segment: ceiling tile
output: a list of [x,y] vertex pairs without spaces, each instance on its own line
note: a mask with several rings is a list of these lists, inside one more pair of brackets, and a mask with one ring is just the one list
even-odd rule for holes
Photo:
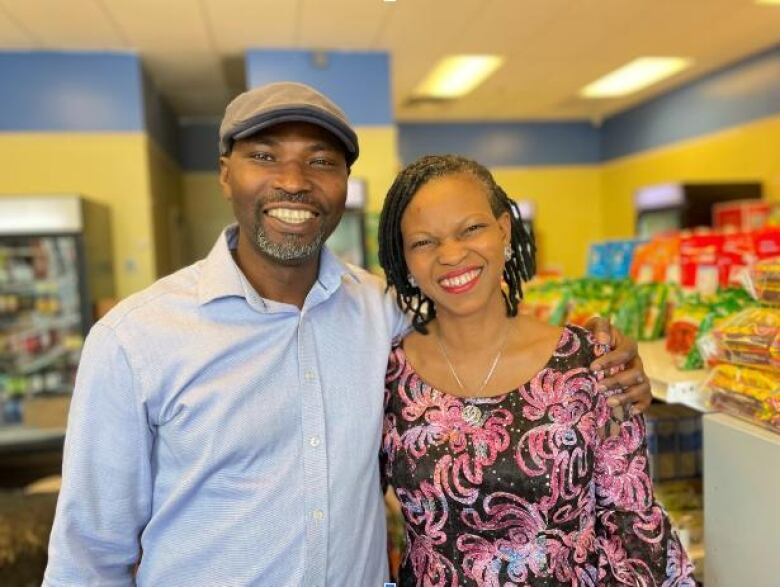
[[299,9],[299,0],[202,0],[217,48],[224,53],[237,54],[244,54],[246,49],[256,47],[295,47],[295,33]]
[[11,1],[7,0],[2,4],[5,11],[26,29],[32,33],[39,43],[39,48],[61,49],[124,49],[128,47],[120,32],[96,0],[73,0],[68,2],[66,8],[60,0]]

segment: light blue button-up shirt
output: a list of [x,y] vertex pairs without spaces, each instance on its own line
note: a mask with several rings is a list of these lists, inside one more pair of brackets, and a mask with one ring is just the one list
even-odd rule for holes
[[132,568],[138,558],[137,585],[158,587],[304,586],[381,587],[387,575],[385,518],[377,465],[382,423],[384,376],[392,338],[402,333],[406,323],[378,278],[342,263],[323,249],[318,279],[301,308],[260,298],[237,267],[228,249],[234,247],[238,231],[230,226],[206,259],[169,276],[121,303],[92,328],[85,344],[68,422],[61,489],[51,541],[44,586],[133,585]]

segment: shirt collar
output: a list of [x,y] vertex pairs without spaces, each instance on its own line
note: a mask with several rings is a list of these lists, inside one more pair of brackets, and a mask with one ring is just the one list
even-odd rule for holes
[[[238,297],[247,298],[247,287],[251,287],[236,263],[231,252],[237,247],[238,235],[238,224],[232,224],[223,231],[203,263],[198,286],[198,303],[203,305],[220,298],[229,297]],[[342,261],[326,247],[322,247],[317,283],[329,294],[336,290],[344,277],[349,277],[359,283],[361,281],[359,273]]]

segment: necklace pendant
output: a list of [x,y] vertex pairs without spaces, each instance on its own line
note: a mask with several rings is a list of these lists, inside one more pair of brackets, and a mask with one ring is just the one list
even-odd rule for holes
[[462,411],[462,417],[465,422],[472,426],[477,426],[481,424],[483,415],[479,407],[471,404],[464,407]]

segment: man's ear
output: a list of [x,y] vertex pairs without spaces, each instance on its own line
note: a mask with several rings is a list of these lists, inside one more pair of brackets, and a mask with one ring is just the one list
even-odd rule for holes
[[222,192],[223,198],[229,201],[232,199],[232,194],[230,186],[230,172],[229,155],[224,155],[219,157],[219,182]]

